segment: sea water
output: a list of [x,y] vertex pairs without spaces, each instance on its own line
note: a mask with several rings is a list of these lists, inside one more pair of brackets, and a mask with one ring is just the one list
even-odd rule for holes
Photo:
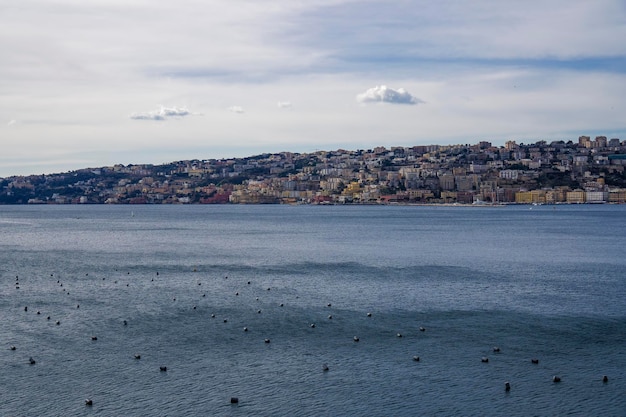
[[479,207],[351,206],[271,206],[1,206],[0,214],[0,415],[5,416],[353,416],[485,416],[626,415],[626,207],[604,205]]

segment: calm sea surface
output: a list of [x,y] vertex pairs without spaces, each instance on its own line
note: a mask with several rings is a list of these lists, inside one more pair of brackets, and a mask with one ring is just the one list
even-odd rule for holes
[[626,416],[626,206],[535,206],[487,208],[435,207],[273,206],[0,206],[0,416],[562,416]]

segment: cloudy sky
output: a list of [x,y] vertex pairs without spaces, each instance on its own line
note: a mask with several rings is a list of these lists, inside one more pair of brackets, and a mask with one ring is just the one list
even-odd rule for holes
[[626,2],[622,0],[530,0],[526,1],[370,0],[0,0],[0,176],[49,173],[116,164],[163,163],[177,160],[248,156],[265,152],[366,149],[376,146],[471,143],[486,139],[499,146],[509,139],[527,143],[542,139],[576,140],[582,134],[626,138]]

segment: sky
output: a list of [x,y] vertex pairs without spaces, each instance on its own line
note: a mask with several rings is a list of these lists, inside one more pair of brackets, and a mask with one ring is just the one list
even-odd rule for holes
[[498,0],[356,0],[0,0],[0,176],[58,173],[79,169],[124,164],[160,164],[179,160],[241,157],[285,151],[304,153],[327,150],[438,144],[447,145],[489,141],[498,146],[509,140],[530,144],[540,140],[577,140],[580,135],[626,138],[626,0],[528,0],[523,2]]

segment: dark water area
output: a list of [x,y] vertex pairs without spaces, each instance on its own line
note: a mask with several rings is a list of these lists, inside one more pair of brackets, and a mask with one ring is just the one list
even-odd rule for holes
[[450,207],[169,206],[0,206],[0,416],[100,415],[105,416],[200,416],[479,415],[483,416],[626,415],[626,270],[625,243],[626,207],[605,205],[478,208]]

